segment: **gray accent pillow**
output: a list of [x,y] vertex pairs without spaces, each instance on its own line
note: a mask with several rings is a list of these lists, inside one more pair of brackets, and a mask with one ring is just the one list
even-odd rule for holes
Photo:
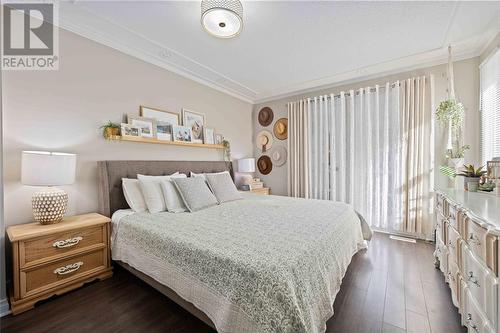
[[220,203],[242,199],[241,195],[238,191],[229,173],[221,173],[217,174],[206,174],[205,176],[209,186],[219,202]]
[[190,212],[195,212],[218,204],[217,199],[211,191],[202,177],[192,177],[188,178],[172,178],[171,180],[175,185],[180,194],[185,205]]

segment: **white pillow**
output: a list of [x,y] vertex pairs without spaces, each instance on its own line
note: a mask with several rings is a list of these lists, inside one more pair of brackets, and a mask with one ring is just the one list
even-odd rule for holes
[[170,180],[170,177],[179,175],[179,172],[173,173],[175,174],[164,176],[153,176],[138,174],[137,177],[139,181],[140,187],[142,191],[146,205],[150,213],[156,213],[166,211],[166,205],[161,186],[161,180]]
[[122,178],[122,186],[124,195],[127,203],[132,210],[136,212],[143,212],[147,210],[147,206],[140,187],[139,180],[135,179]]
[[184,203],[180,194],[172,180],[174,178],[187,178],[186,174],[178,174],[180,175],[175,175],[170,178],[172,179],[166,180],[162,180],[161,185],[167,210],[169,212],[175,213],[186,212],[187,209]]
[[210,173],[198,173],[190,172],[190,177],[203,177],[206,181],[206,175],[214,175],[228,173],[229,175],[229,171],[222,171],[224,172]]

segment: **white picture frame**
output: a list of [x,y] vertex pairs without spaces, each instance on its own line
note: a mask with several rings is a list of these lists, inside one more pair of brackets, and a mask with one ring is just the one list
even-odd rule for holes
[[167,141],[172,141],[173,136],[172,135],[172,131],[173,127],[170,123],[161,121],[157,121],[156,124],[156,137],[158,140]]
[[204,128],[204,132],[203,137],[204,144],[215,144],[215,130],[212,128]]
[[224,138],[222,134],[215,134],[215,144],[220,145],[221,145],[224,139]]
[[173,126],[172,137],[173,135],[173,141],[178,142],[193,142],[192,139],[192,131],[190,127],[177,125],[179,126]]
[[203,143],[203,130],[206,125],[205,115],[201,113],[196,112],[186,109],[182,109],[182,116],[183,126],[190,127],[192,132],[192,142],[199,143]]
[[141,137],[150,138],[156,138],[156,120],[152,118],[148,118],[134,115],[129,115],[128,114],[127,119],[128,124],[132,125],[141,129]]
[[141,137],[141,129],[130,124],[126,123],[121,123],[121,136],[126,138],[128,137],[132,137],[137,138]]

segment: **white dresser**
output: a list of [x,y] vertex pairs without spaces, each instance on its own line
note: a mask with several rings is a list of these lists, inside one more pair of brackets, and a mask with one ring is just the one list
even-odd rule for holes
[[500,197],[488,194],[467,192],[462,190],[436,190],[436,266],[444,273],[446,281],[451,289],[452,299],[461,315],[463,325],[468,327],[468,332],[489,333],[500,333],[499,315],[499,270],[500,206]]

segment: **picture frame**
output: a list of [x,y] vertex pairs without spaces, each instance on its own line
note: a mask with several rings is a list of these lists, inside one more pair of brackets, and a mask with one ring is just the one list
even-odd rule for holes
[[500,160],[494,160],[490,161],[487,161],[487,178],[493,180],[500,179]]
[[168,122],[161,121],[157,121],[156,124],[156,137],[158,140],[167,141],[172,141],[172,133],[173,125],[172,125]]
[[173,141],[178,142],[193,142],[192,139],[192,130],[190,127],[177,125],[179,126],[173,126],[173,131],[172,133],[173,137]]
[[152,118],[159,122],[167,122],[173,126],[180,125],[180,117],[179,113],[172,112],[159,109],[145,106],[140,106],[139,114],[141,117]]
[[212,128],[204,128],[204,132],[203,136],[204,144],[215,144],[215,130]]
[[121,136],[124,137],[132,137],[137,138],[141,137],[141,128],[137,127],[127,123],[121,123]]
[[156,120],[152,118],[148,118],[134,115],[131,115],[131,114],[127,116],[127,123],[136,127],[140,127],[141,131],[140,135],[142,136],[140,137],[151,138],[156,138]]
[[186,109],[182,109],[182,125],[191,128],[192,134],[192,142],[199,143],[203,143],[203,130],[206,125],[205,114],[196,112]]
[[215,134],[215,144],[220,145],[223,143],[224,138],[222,134]]

